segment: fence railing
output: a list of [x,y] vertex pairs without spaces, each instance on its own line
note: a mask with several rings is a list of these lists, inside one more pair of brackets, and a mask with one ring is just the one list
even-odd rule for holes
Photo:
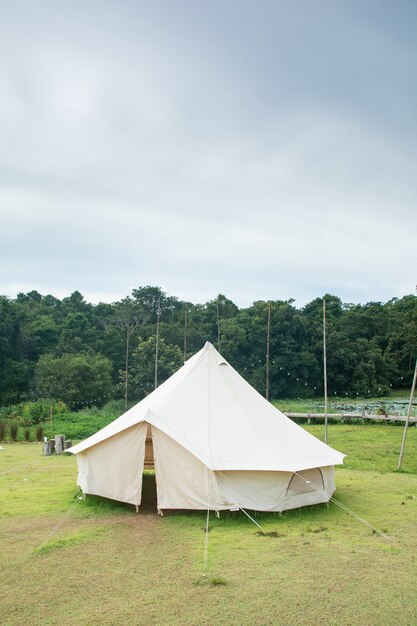
[[[379,414],[357,413],[346,412],[344,413],[328,413],[328,419],[342,422],[361,421],[364,423],[367,421],[395,422],[400,424],[406,422],[406,417],[398,415],[383,415]],[[309,423],[311,423],[315,420],[324,420],[324,413],[301,413],[283,412],[286,416],[296,421],[299,420],[305,420]],[[417,417],[411,417],[409,421],[410,424],[417,424]]]

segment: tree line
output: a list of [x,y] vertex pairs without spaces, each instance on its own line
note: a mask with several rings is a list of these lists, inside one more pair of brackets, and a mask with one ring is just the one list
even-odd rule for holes
[[[133,290],[131,295],[115,303],[91,304],[77,291],[62,299],[32,291],[19,294],[13,299],[0,295],[0,404],[7,405],[37,398],[62,400],[73,408],[89,405],[101,405],[113,398],[139,400],[155,388],[155,355],[157,326],[159,331],[157,380],[160,384],[208,341],[212,342],[229,362],[261,393],[265,394],[266,376],[266,341],[268,310],[270,306],[270,356],[269,377],[270,399],[323,395],[323,337],[322,298],[318,298],[299,309],[292,300],[258,301],[243,309],[221,294],[205,304],[194,304],[166,294],[159,287],[145,286]],[[327,365],[329,393],[337,395],[386,395],[391,388],[406,388],[410,387],[417,350],[417,297],[412,295],[382,303],[346,304],[334,295],[326,295],[327,325]]]

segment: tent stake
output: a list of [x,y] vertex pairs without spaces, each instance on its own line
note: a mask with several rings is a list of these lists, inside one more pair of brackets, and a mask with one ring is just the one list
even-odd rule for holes
[[416,362],[414,374],[409,403],[407,415],[404,429],[402,443],[398,462],[397,471],[401,469],[402,462],[405,446],[406,439],[411,412],[414,394],[416,385],[417,373],[417,359]]

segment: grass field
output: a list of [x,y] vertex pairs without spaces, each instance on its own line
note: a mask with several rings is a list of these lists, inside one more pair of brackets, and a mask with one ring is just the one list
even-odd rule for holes
[[[145,505],[138,516],[129,506],[91,497],[76,500],[76,460],[71,456],[42,457],[40,444],[5,444],[0,454],[0,523],[1,527],[0,562],[0,623],[4,625],[51,624],[78,625],[120,624],[135,625],[338,625],[413,626],[417,625],[416,561],[417,525],[417,428],[409,430],[403,473],[394,473],[403,429],[390,426],[336,425],[329,428],[330,444],[347,454],[347,466],[337,469],[337,499],[391,537],[386,541],[332,503],[278,514],[256,514],[256,520],[270,536],[259,536],[256,527],[241,513],[223,513],[220,519],[210,518],[208,569],[203,577],[205,513],[174,513],[161,518],[155,514],[152,475],[145,476]],[[44,540],[75,503],[74,509],[49,541]],[[323,426],[308,426],[308,430],[321,437]]]

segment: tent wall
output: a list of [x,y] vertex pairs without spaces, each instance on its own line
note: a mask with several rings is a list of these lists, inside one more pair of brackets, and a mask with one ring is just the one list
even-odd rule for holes
[[[210,479],[210,472],[205,465],[183,447],[157,428],[152,426],[152,433],[157,493],[158,509],[207,509],[208,494]],[[214,509],[223,508],[216,501]]]
[[147,430],[147,424],[142,422],[76,455],[78,466],[78,484],[83,492],[137,505],[141,503],[142,484],[145,450],[145,442]]
[[[335,490],[334,475],[334,467],[325,467],[301,471],[296,474],[288,472],[258,471],[235,471],[215,472],[217,488],[224,498],[230,502],[245,508],[261,511],[273,511],[278,512],[304,506],[327,502]],[[310,481],[314,486],[308,484],[304,481]]]
[[298,473],[326,493],[321,493],[298,476],[290,472],[266,471],[211,471],[193,455],[159,429],[152,427],[158,502],[158,509],[203,509],[222,510],[237,506],[262,511],[279,511],[328,501],[335,489],[334,466],[304,470]]

